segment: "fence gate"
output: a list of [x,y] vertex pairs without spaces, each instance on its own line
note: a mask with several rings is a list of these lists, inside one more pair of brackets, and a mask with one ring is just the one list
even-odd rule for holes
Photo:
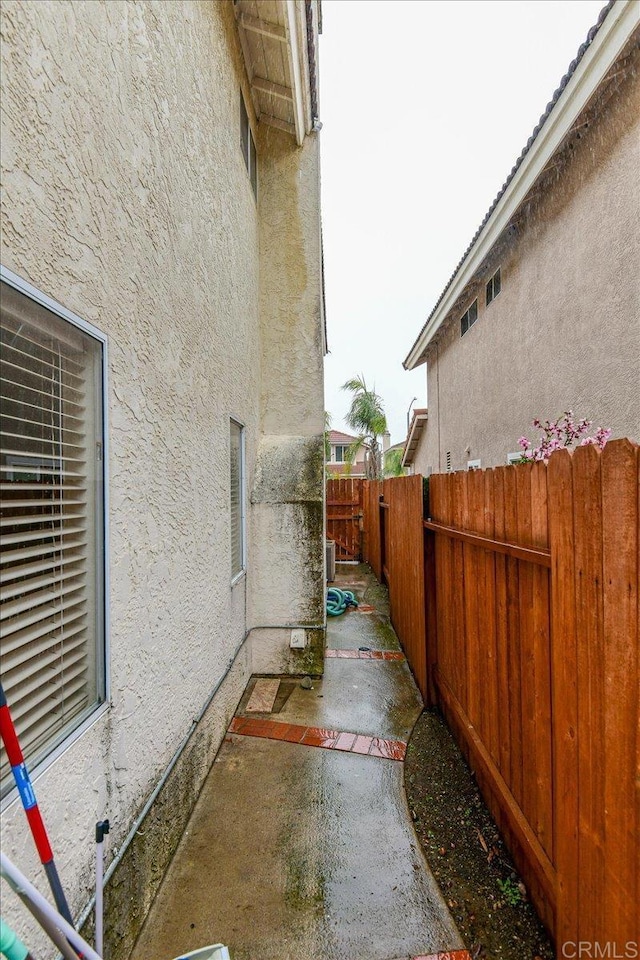
[[327,528],[327,538],[334,541],[336,545],[336,561],[360,561],[362,557],[361,543],[362,543],[363,490],[364,480],[357,478],[327,479],[326,488]]

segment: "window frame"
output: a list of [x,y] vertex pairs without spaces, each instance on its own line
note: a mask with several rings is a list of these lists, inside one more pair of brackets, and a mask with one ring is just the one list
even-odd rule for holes
[[[494,272],[487,282],[485,288],[485,306],[488,307],[500,294],[502,289],[501,280],[501,269],[499,266]],[[497,292],[495,291],[496,283],[496,277],[497,279],[497,284],[498,288]]]
[[[230,482],[229,495],[229,523],[230,541],[231,583],[232,587],[246,575],[247,565],[246,511],[246,428],[244,423],[232,414],[229,418],[229,478]],[[240,492],[239,500],[240,510],[241,558],[241,569],[234,573],[233,564],[234,560],[231,539],[231,515],[232,505],[231,496],[232,492],[231,483],[232,428],[234,425],[239,428],[240,440],[239,484]]]
[[251,186],[254,197],[257,203],[258,193],[258,155],[247,108],[242,90],[240,90],[240,143],[241,151]]
[[[109,522],[110,514],[109,474],[107,467],[109,460],[109,439],[108,406],[109,391],[108,372],[109,363],[107,335],[100,330],[0,263],[0,282],[4,283],[83,333],[97,341],[101,348],[100,374],[97,378],[97,387],[101,393],[101,409],[98,421],[101,432],[102,456],[101,467],[96,469],[100,484],[100,495],[95,499],[100,522],[96,537],[96,553],[102,555],[102,569],[96,583],[96,620],[101,631],[99,656],[96,656],[96,686],[101,698],[86,715],[60,739],[53,735],[50,748],[44,747],[29,764],[33,775],[38,775],[50,766],[110,708],[111,695],[110,602],[110,562]],[[0,811],[4,809],[13,802],[17,794],[17,789],[14,784],[6,792],[0,801]]]
[[[479,316],[478,309],[478,298],[476,297],[469,306],[460,318],[460,328],[461,332],[459,336],[463,337],[477,321]],[[475,316],[471,320],[471,312],[475,306]]]
[[[333,455],[332,462],[339,464],[343,464],[347,462],[346,453],[349,445],[343,444],[335,444],[333,448]],[[342,450],[342,455],[340,459],[338,459],[338,449]]]

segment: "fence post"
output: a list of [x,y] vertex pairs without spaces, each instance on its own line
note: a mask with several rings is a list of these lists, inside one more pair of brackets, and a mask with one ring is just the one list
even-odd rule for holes
[[435,533],[423,527],[424,545],[424,581],[425,625],[426,669],[427,676],[425,706],[437,706],[437,692],[435,680],[435,672],[437,665],[437,625],[436,600]]
[[553,760],[555,860],[557,873],[557,891],[555,933],[557,955],[561,956],[563,944],[579,941],[578,912],[579,889],[578,864],[578,751],[577,650],[575,616],[575,579],[573,537],[573,484],[572,461],[567,450],[555,452],[548,465],[548,502],[549,542],[551,554],[551,642]]

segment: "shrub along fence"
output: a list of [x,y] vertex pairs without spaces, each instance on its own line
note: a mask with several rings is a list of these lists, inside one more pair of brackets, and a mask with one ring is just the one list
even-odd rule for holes
[[639,519],[638,446],[627,440],[610,442],[601,453],[594,445],[554,454],[548,462],[430,477],[428,519],[423,518],[422,477],[407,477],[364,485],[364,557],[389,589],[392,620],[426,703],[439,705],[470,763],[541,916],[555,939],[558,957],[577,956],[579,940],[621,956],[639,939],[640,869],[640,760],[638,614]]

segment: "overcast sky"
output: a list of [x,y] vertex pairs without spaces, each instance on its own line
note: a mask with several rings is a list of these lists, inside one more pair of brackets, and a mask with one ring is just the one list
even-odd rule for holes
[[598,0],[322,0],[323,28],[320,51],[320,103],[322,166],[322,203],[329,354],[325,362],[325,403],[335,429],[343,429],[350,396],[339,388],[347,378],[360,374],[382,396],[394,444],[405,438],[407,410],[414,396],[417,406],[427,406],[425,366],[408,374],[401,364],[564,74],[604,3]]

